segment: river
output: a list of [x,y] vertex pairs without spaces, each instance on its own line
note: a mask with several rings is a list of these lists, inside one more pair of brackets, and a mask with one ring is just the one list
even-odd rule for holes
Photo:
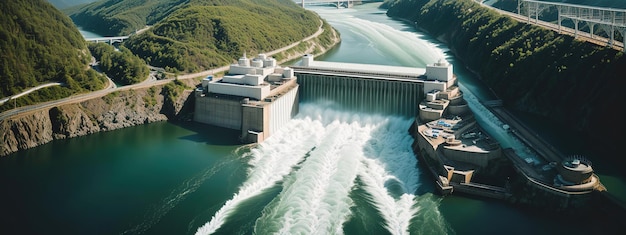
[[[436,195],[430,177],[413,156],[411,148],[412,139],[407,132],[412,120],[404,117],[383,116],[334,110],[324,103],[302,103],[300,113],[278,133],[256,147],[237,143],[238,131],[189,122],[179,123],[161,122],[64,140],[59,140],[0,159],[0,178],[3,192],[0,196],[0,230],[5,234],[203,234],[214,232],[218,234],[343,234],[588,234],[603,223],[593,219],[518,207],[488,199],[452,196],[443,198]],[[318,8],[313,9],[341,32],[342,44],[318,60],[425,67],[443,57],[453,64],[469,102],[483,123],[496,123],[488,113],[482,113],[477,101],[494,98],[449,52],[444,46],[402,22],[389,19],[374,3],[348,9]],[[516,147],[515,139],[504,143]],[[589,226],[577,227],[583,219]],[[497,122],[493,130],[500,128]]]

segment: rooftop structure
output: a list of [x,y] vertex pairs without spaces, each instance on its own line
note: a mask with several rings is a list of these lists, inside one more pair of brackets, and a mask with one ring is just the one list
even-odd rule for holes
[[251,60],[244,55],[238,61],[238,63],[231,64],[228,74],[217,80],[210,76],[204,79],[202,83],[202,88],[208,93],[245,97],[259,101],[261,101],[271,95],[271,90],[278,87],[283,84],[288,80],[295,79],[293,69],[286,67],[284,68],[276,65],[276,61],[273,57],[268,57],[264,54],[260,54]]

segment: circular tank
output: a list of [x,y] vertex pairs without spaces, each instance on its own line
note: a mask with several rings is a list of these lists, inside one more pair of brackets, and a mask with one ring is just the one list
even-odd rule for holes
[[263,61],[259,59],[253,59],[251,65],[253,67],[262,68],[263,66]]

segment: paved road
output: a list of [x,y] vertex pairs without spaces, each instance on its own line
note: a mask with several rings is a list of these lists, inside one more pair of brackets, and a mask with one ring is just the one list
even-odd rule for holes
[[18,98],[22,96],[26,95],[40,89],[52,86],[56,86],[63,85],[62,83],[56,82],[51,82],[53,83],[48,83],[37,86],[29,89],[16,95],[14,95],[10,97],[5,98],[1,100],[0,101],[0,105],[1,105],[8,101],[12,99]]
[[[27,106],[20,107],[0,113],[0,121],[12,116],[26,113],[42,109],[50,108],[62,105],[81,102],[87,100],[101,97],[113,92],[127,90],[144,88],[166,84],[176,79],[188,79],[201,77],[205,77],[209,75],[227,71],[229,69],[229,65],[222,67],[190,74],[181,75],[176,78],[157,80],[153,71],[147,80],[137,84],[119,87],[113,87],[111,79],[109,86],[105,89],[88,93],[75,95],[61,99]],[[322,27],[322,21],[320,21],[320,25],[317,31],[308,37],[284,47],[264,54],[270,56],[290,49],[300,44],[301,42],[311,40],[319,35],[324,31]],[[294,59],[292,58],[286,58],[283,62],[287,60]]]

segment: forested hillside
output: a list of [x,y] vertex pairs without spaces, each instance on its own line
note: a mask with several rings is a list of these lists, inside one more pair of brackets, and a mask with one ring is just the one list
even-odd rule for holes
[[[482,78],[504,101],[507,106],[521,111],[533,113],[551,122],[569,129],[579,131],[587,144],[603,154],[621,151],[619,147],[626,139],[624,134],[626,130],[626,109],[624,96],[620,89],[626,87],[626,59],[623,52],[580,41],[566,35],[560,35],[553,31],[515,21],[496,12],[485,8],[470,0],[399,0],[388,3],[388,15],[408,19],[447,43],[457,56],[464,61],[467,66],[478,73]],[[624,162],[623,158],[614,160]]]
[[298,6],[291,0],[199,0],[159,1],[133,0],[117,1],[98,1],[71,13],[72,19],[83,28],[107,35],[123,35],[128,34],[139,28],[143,28],[147,24],[154,26],[146,32],[130,38],[124,45],[151,65],[164,68],[171,72],[193,72],[227,64],[245,52],[253,53],[266,52],[291,44],[314,33],[320,24],[320,20],[317,15]]
[[67,86],[47,88],[31,96],[18,99],[16,104],[23,104],[63,97],[80,91],[102,89],[106,80],[88,67],[91,57],[83,38],[70,19],[45,0],[30,0],[28,1],[0,1],[0,98],[7,97],[20,92],[28,88],[52,81],[65,83]]
[[85,29],[106,36],[115,36],[128,35],[148,25],[155,24],[169,14],[190,1],[191,0],[101,0],[78,8],[68,9],[66,12],[72,20]]
[[153,66],[162,67],[170,71],[181,71],[190,72],[199,71],[218,66],[226,65],[246,52],[250,54],[270,51],[298,41],[314,33],[318,28],[320,20],[316,15],[297,6],[290,0],[259,0],[255,1],[243,0],[218,1],[214,0],[197,0],[171,14],[163,21],[153,27],[150,31],[132,38],[125,45]]

